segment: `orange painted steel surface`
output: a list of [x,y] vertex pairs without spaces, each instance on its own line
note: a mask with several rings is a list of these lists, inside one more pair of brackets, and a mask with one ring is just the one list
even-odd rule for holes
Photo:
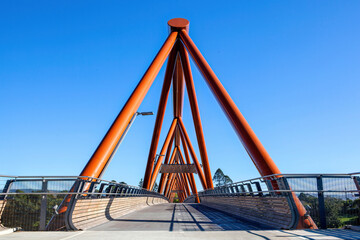
[[167,190],[167,195],[169,196],[171,193],[171,188],[172,190],[174,186],[176,181],[175,175],[174,175],[171,180],[171,184],[170,184],[168,189]]
[[167,196],[167,191],[171,182],[170,175],[169,178],[167,180],[164,190],[163,194],[165,195],[163,196]]
[[[181,188],[183,190],[185,190],[185,181],[182,175],[183,174],[178,174]],[[184,191],[184,192],[186,196],[186,191]]]
[[157,147],[159,140],[166,107],[171,84],[171,82],[174,70],[174,65],[176,58],[177,52],[177,48],[176,50],[175,46],[169,55],[169,57],[165,74],[163,86],[160,98],[154,129],[149,154],[144,178],[143,187],[149,190],[150,184],[151,172],[153,168],[154,161],[156,154]]
[[187,133],[184,125],[181,118],[180,117],[178,122],[181,130],[181,135],[184,139],[186,141],[184,141],[187,145],[190,151],[190,153],[197,169],[200,180],[204,189],[207,189],[206,181],[200,164],[196,156],[196,154],[192,145],[190,141],[190,139]]
[[[174,105],[173,109],[174,113],[174,117],[181,117],[182,115],[183,107],[184,87],[184,82],[183,71],[181,63],[179,53],[177,58],[176,58],[174,74],[173,75],[173,105]],[[181,45],[182,45],[179,41],[179,44],[177,44],[177,48],[178,50]]]
[[[245,119],[223,86],[202,55],[185,30],[181,30],[180,37],[182,41],[193,58],[213,93],[222,107],[237,133],[242,143],[256,167],[262,176],[276,174],[280,174],[279,170]],[[307,221],[304,220],[304,207],[296,197],[298,211],[301,217],[301,221],[299,221],[299,228],[317,228],[312,219]]]
[[176,181],[176,177],[178,175],[174,173],[172,173],[168,176],[170,176],[169,179],[170,181],[168,187],[167,185],[167,190],[166,188],[168,195],[173,188],[174,184],[174,182]]
[[[190,183],[188,180],[188,174],[186,173],[181,173],[180,175],[183,180],[185,189],[186,190],[186,194],[189,195],[190,195],[190,191],[189,187]],[[183,159],[182,156],[181,150],[179,147],[178,152],[179,165],[180,164],[185,164]]]
[[[173,103],[174,117],[177,118],[182,116],[183,107],[184,89],[184,83],[183,70],[182,68],[179,53],[175,64],[175,69],[173,77]],[[179,148],[180,140],[178,128],[175,133],[175,145]],[[182,45],[181,42],[177,42],[180,44],[177,44],[177,49],[179,49],[179,46]]]
[[178,31],[184,29],[188,32],[189,30],[189,21],[187,19],[181,18],[175,18],[170,20],[169,19],[168,24],[170,28],[170,31]]
[[169,184],[166,189],[165,196],[169,196],[170,191],[171,192],[170,190],[172,189],[175,182],[175,174],[172,174],[170,179]]
[[196,96],[191,70],[189,58],[185,48],[182,44],[179,48],[182,64],[184,72],[187,90],[191,109],[193,118],[194,125],[196,133],[199,148],[205,176],[207,185],[207,188],[212,189],[214,188],[212,178],[208,157],[206,147],[203,131],[200,115],[199,109]]
[[[192,189],[193,193],[196,197],[196,203],[200,203],[200,199],[199,199],[196,185],[195,181],[194,174],[190,174],[190,177],[192,185]],[[191,164],[190,158],[186,144],[186,143],[183,136],[181,134],[181,138],[183,149],[184,149],[185,159],[187,163],[187,164]]]
[[300,216],[298,223],[297,229],[309,228],[312,229],[318,229],[318,227],[310,216],[307,216],[307,211],[297,196],[293,191],[292,194],[292,195],[298,211]]
[[170,52],[177,38],[178,34],[177,32],[172,32],[168,37],[162,47],[130,97],[121,111],[108,131],[98,147],[83,170],[80,174],[82,176],[99,177],[99,176],[106,164],[112,152],[129,122],[131,118],[136,112],[146,94],[163,64]]
[[[179,187],[179,183],[178,176],[175,176],[173,185],[172,186],[170,190],[169,191],[170,195],[171,193],[171,192],[177,189],[178,191]],[[177,192],[179,200],[181,199],[181,195],[178,193]]]
[[178,174],[179,184],[179,190],[180,188],[182,198],[181,199],[181,203],[186,197],[185,184],[183,178],[182,179],[181,174]]
[[150,187],[151,191],[154,185],[162,162],[163,156],[166,152],[176,128],[178,120],[176,119],[174,119],[171,125],[166,138],[165,140],[159,156],[157,162],[155,166],[151,177]]
[[[164,192],[165,194],[168,190],[170,186],[169,185],[171,181],[171,180],[174,176],[174,174],[172,173],[168,174],[165,175],[167,176],[166,183]],[[175,147],[171,158],[169,162],[169,164],[172,164],[174,161],[176,154],[177,148]]]
[[[169,183],[169,179],[172,177],[172,173],[168,174],[169,173],[165,173],[164,175],[163,173],[164,179],[165,182],[166,180],[167,181],[165,187],[165,189],[167,188]],[[170,159],[169,164],[172,164],[173,163],[176,156],[177,150],[176,146],[173,151]],[[166,183],[164,182],[163,182],[162,186],[163,185]]]
[[158,193],[163,193],[165,185],[166,177],[167,175],[163,174],[165,173],[162,173],[160,178],[158,190]]
[[[181,62],[180,57],[178,57],[176,63],[177,69],[176,73],[177,85],[177,106],[178,104],[177,110],[176,117],[182,117],[183,110],[184,92],[184,79],[183,70]],[[179,47],[183,45],[180,42],[179,41]]]
[[[184,182],[184,184],[187,195],[190,195],[190,190],[189,188],[190,182],[188,178],[188,175],[190,174],[186,173],[182,173],[181,176]],[[178,153],[179,158],[179,162],[180,164],[184,164],[184,162],[182,156],[180,148],[178,152],[179,154]]]
[[[193,194],[196,198],[195,202],[198,203],[200,203],[198,196],[198,194],[195,181],[194,174],[192,173],[187,173],[190,186],[191,189]],[[187,164],[191,164],[190,158],[188,153],[187,148],[183,139],[182,137],[181,139],[183,144],[182,144],[184,149],[186,161]],[[179,151],[180,158],[183,159],[185,159],[184,158],[181,151]],[[184,160],[183,161],[184,163]]]
[[235,104],[202,55],[189,36],[186,31],[182,30],[180,34],[181,39],[197,65],[208,84],[233,126],[246,150],[262,176],[275,174],[279,174],[280,172],[276,165],[271,158],[253,131]]
[[173,164],[176,157],[176,156],[178,149],[179,148],[175,147],[170,159],[169,164]]
[[[123,134],[129,122],[136,112],[168,55],[169,56],[154,129],[145,173],[143,186],[148,189],[152,189],[155,183],[165,152],[166,152],[165,162],[184,164],[185,158],[187,163],[191,164],[188,148],[195,164],[203,189],[212,189],[213,185],[198,105],[187,51],[189,52],[232,125],[253,162],[262,176],[281,173],[235,104],[188,34],[190,21],[180,18],[169,20],[170,33],[167,39],[119,114],[94,153],[81,173],[82,176],[99,177],[107,163],[116,145]],[[181,203],[190,193],[189,185],[197,201],[199,202],[194,175],[185,173],[171,173],[169,174],[162,174],[159,186],[159,192],[172,199],[174,195],[171,190],[179,190],[178,196]],[[182,115],[184,91],[186,85],[198,143],[204,171],[201,167],[182,120]],[[154,168],[154,162],[167,103],[171,83],[173,83],[173,97],[174,119],[163,145],[158,161]],[[317,228],[311,218],[305,218],[306,210],[294,193],[293,195],[300,217],[298,228]],[[184,160],[179,143],[182,142],[185,155]],[[169,161],[173,142],[175,146]]]
[[[171,140],[167,150],[166,155],[164,162],[164,164],[168,164],[171,153],[171,152],[174,138],[174,134]],[[159,183],[158,192],[161,193],[162,193],[164,187],[164,183],[165,175],[163,174],[161,174],[160,182]]]
[[190,182],[188,176],[188,174],[184,173],[183,174],[183,178],[185,182],[185,187],[187,195],[188,196],[190,196],[191,193],[190,188]]

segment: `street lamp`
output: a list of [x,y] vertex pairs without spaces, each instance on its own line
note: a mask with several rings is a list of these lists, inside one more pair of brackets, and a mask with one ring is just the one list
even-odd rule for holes
[[156,154],[155,158],[154,159],[153,172],[155,168],[155,167],[160,156],[164,156],[163,157],[166,155],[162,154]]
[[154,115],[154,113],[152,112],[138,112],[135,114],[145,116],[150,115]]
[[99,177],[100,179],[105,172],[109,164],[113,158],[117,151],[121,143],[125,137],[130,128],[134,121],[137,116],[140,115],[145,116],[154,115],[154,113],[152,112],[136,112],[132,117],[125,130],[119,140],[113,151],[108,160],[106,164]]

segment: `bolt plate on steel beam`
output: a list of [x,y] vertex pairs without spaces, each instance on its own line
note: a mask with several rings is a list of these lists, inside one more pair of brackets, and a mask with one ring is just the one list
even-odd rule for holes
[[193,164],[162,164],[161,166],[160,173],[193,173],[197,174],[196,166]]

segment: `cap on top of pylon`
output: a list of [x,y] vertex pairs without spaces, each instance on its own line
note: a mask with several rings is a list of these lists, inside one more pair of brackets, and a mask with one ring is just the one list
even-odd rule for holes
[[181,18],[174,18],[168,21],[168,25],[170,26],[170,31],[178,31],[182,29],[185,29],[188,33],[189,29],[189,21],[187,19]]

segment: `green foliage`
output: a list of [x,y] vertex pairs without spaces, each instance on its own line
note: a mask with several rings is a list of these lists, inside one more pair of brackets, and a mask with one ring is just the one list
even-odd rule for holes
[[[158,187],[159,187],[157,183],[158,182],[155,182],[153,187],[152,191],[158,191]],[[138,185],[140,188],[143,188],[143,178],[141,178]]]
[[226,185],[234,183],[233,182],[231,178],[227,175],[225,175],[224,178],[224,184]]
[[152,191],[156,191],[155,192],[158,190],[158,186],[157,182],[155,182],[153,187]]
[[340,199],[332,197],[325,197],[325,207],[326,217],[327,227],[332,228],[336,228],[341,227],[340,215],[343,204],[344,201]]
[[223,171],[219,168],[218,168],[215,173],[213,177],[213,181],[214,181],[216,186],[218,186],[222,185],[223,180],[224,176],[224,175]]
[[[343,226],[347,224],[358,225],[360,224],[360,199],[352,200],[341,200],[343,199],[327,196],[326,195],[325,199],[325,204],[326,222],[328,228],[338,228]],[[320,225],[318,198],[309,194],[301,193],[299,196],[299,198],[303,204],[308,210],[311,216],[317,225]]]
[[233,182],[231,178],[227,175],[226,176],[220,168],[218,168],[215,173],[213,177],[213,182],[214,180],[215,184],[216,187],[224,185],[232,184]]
[[179,203],[179,200],[178,195],[179,194],[175,193],[175,197],[174,198],[173,203]]
[[141,178],[138,185],[140,188],[143,188],[143,178]]
[[[31,195],[25,194],[23,195],[16,195],[12,197],[8,197],[4,211],[2,215],[1,223],[6,227],[20,227],[24,230],[31,231],[39,230],[40,211],[42,195]],[[63,199],[65,195],[47,195],[47,202],[46,223],[48,223],[53,215],[54,211],[53,207],[60,204]],[[16,193],[23,193],[23,191],[17,190]]]

